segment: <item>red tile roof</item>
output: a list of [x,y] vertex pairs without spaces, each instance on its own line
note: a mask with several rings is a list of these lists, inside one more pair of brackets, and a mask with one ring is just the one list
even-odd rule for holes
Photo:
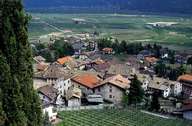
[[48,64],[43,63],[39,63],[39,65],[38,63],[36,67],[38,71],[44,71],[47,67],[48,69]]
[[70,56],[65,56],[67,57],[59,58],[57,61],[58,63],[62,65],[73,60],[74,59]]
[[150,63],[154,63],[158,61],[158,59],[154,57],[152,57],[148,56],[150,57],[145,57],[145,60]]
[[119,74],[114,76],[113,76],[106,79],[98,85],[96,86],[99,86],[109,83],[123,89],[126,89],[130,87],[130,85],[131,81],[125,78]]
[[91,88],[95,87],[96,85],[100,83],[101,80],[97,75],[88,73],[83,73],[85,74],[80,74],[72,78],[72,82],[73,81],[81,85]]
[[112,52],[114,50],[111,48],[103,48],[102,51],[107,52]]
[[184,74],[186,75],[182,75],[178,77],[178,81],[185,81],[192,82],[192,75],[190,74]]

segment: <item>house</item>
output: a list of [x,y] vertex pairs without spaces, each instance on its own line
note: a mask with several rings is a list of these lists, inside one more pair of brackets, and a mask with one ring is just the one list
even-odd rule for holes
[[94,88],[93,93],[97,95],[101,95],[104,99],[105,100],[112,102],[116,104],[117,104],[121,103],[122,99],[123,96],[130,87],[130,83],[132,83],[126,78],[125,78],[119,74],[114,76],[113,76],[106,79],[100,83],[94,86]]
[[34,72],[44,71],[48,68],[49,64],[48,63],[40,62],[41,63],[34,64]]
[[93,94],[91,95],[89,95],[86,97],[88,102],[91,104],[100,104],[104,102],[104,100],[102,96],[101,95],[97,95]]
[[88,95],[93,94],[93,90],[95,86],[99,84],[102,80],[98,73],[92,72],[82,72],[84,73],[79,73],[73,77],[71,79],[74,86],[75,87],[80,88],[82,92],[83,97],[86,97]]
[[147,92],[148,88],[151,78],[149,75],[145,74],[139,74],[141,73],[137,74],[137,76],[138,80],[142,83],[142,87],[145,92],[146,90]]
[[182,90],[182,84],[176,81],[172,81],[162,78],[151,76],[147,74],[143,74],[139,73],[137,75],[138,79],[142,82],[142,87],[147,93],[147,91],[150,92],[157,91],[161,92],[162,96],[166,98],[167,97],[171,95],[177,96],[181,94]]
[[165,112],[166,112],[170,113],[175,111],[176,109],[176,105],[174,105],[174,102],[168,99],[159,98],[160,109],[160,111]]
[[74,57],[77,59],[85,61],[83,60],[87,61],[89,58],[86,54],[82,53],[78,53],[80,54],[74,54]]
[[43,105],[60,105],[64,104],[62,99],[60,95],[58,93],[57,88],[56,90],[53,86],[47,85],[38,89],[38,93]]
[[154,53],[150,52],[152,51],[146,50],[142,50],[142,52],[141,50],[137,56],[138,59],[140,60],[144,60],[145,57],[154,56]]
[[189,97],[192,93],[192,74],[187,74],[179,76],[177,80],[181,83],[182,83],[183,87],[182,85],[183,88],[182,90],[183,92],[185,97]]
[[42,87],[46,85],[50,85],[54,87],[56,90],[57,88],[58,94],[59,94],[63,97],[65,96],[67,91],[72,85],[71,80],[72,75],[73,77],[74,72],[70,70],[66,70],[61,66],[63,65],[55,64],[51,64],[46,70],[38,73],[35,73],[34,77],[33,81],[34,79],[34,87],[38,88],[41,87]]
[[58,78],[62,78],[63,76],[66,72],[66,70],[62,67],[63,66],[55,63],[52,64],[44,71],[39,72],[34,74],[34,78],[33,81],[34,79],[34,84],[43,83],[50,84],[50,85],[56,82]]
[[183,116],[183,118],[188,120],[192,120],[192,100],[190,99],[183,101],[183,105],[181,109],[177,110],[177,112],[181,112]]
[[111,65],[106,73],[105,78],[119,74],[126,78],[128,78],[132,76],[130,75],[134,75],[136,71],[135,68],[134,68],[127,64],[114,64],[116,65]]
[[109,68],[111,64],[108,62],[104,62],[106,63],[98,64],[93,64],[92,67],[96,72],[106,73]]
[[57,116],[56,108],[55,110],[53,105],[44,105],[43,108],[43,114],[45,115],[47,112],[49,119],[50,122],[54,122],[56,120]]
[[183,56],[178,54],[176,56],[175,54],[175,59],[176,63],[181,64],[186,64],[187,62],[187,55]]
[[150,66],[156,64],[156,62],[159,60],[153,56],[146,56],[144,59],[144,63],[148,66]]
[[[147,75],[145,79],[144,79],[142,87],[144,87],[144,89],[145,91],[147,87],[147,91],[151,92],[152,90],[152,92],[155,91],[159,91],[162,95],[165,98],[169,97],[171,95],[177,96],[181,94],[182,90],[182,84],[176,81],[171,81],[163,78],[157,77],[149,77]],[[141,78],[140,76],[139,80]]]
[[71,87],[68,91],[66,96],[67,106],[70,107],[77,107],[81,106],[81,99],[82,93],[80,89],[75,87]]
[[62,65],[64,65],[68,62],[72,61],[74,59],[70,56],[67,56],[57,59],[57,62]]
[[69,88],[73,86],[71,80],[72,75],[73,77],[73,72],[69,71],[67,71],[69,72],[65,74],[61,77],[57,79],[53,85],[55,89],[56,88],[58,91],[60,95],[61,93],[61,96],[65,97],[67,93],[67,92],[69,89]]
[[36,56],[33,58],[36,63],[46,62],[45,61],[47,60],[41,56]]
[[113,53],[113,49],[111,48],[103,48],[102,51],[104,54],[112,54]]
[[75,54],[81,54],[82,51],[87,49],[84,47],[84,43],[80,40],[81,41],[74,42],[72,45],[73,48],[75,52]]

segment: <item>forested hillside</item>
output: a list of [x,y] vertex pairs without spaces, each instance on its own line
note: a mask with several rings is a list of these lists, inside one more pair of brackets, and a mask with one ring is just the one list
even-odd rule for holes
[[192,1],[190,0],[24,0],[25,7],[28,9],[37,8],[60,8],[64,7],[71,8],[92,8],[90,9],[98,8],[102,8],[114,10],[114,9],[118,11],[118,10],[126,12],[129,10],[149,12],[155,12],[174,13],[192,13]]

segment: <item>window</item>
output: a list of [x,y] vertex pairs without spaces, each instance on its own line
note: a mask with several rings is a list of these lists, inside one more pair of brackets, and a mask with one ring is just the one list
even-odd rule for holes
[[100,86],[98,89],[98,92],[100,92]]
[[112,92],[112,89],[109,89],[109,92]]
[[112,98],[112,95],[109,95],[109,98]]

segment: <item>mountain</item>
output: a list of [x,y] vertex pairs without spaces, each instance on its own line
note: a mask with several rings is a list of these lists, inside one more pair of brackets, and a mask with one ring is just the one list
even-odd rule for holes
[[39,8],[43,9],[54,8],[72,8],[70,9],[77,8],[93,8],[91,9],[98,8],[102,8],[114,10],[119,11],[125,11],[125,12],[129,10],[138,11],[150,12],[175,13],[188,13],[192,14],[192,0],[24,0],[24,4],[27,10],[28,9],[35,9]]

